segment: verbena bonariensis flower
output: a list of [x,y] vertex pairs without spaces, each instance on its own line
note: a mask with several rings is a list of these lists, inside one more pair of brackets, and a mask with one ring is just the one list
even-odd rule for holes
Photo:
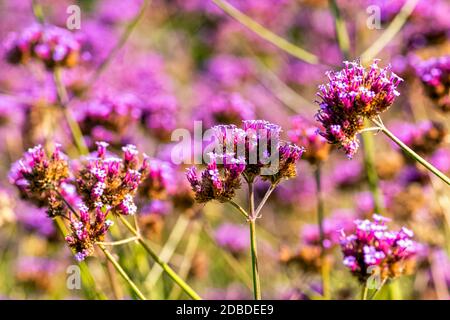
[[15,64],[21,63],[25,64],[31,59],[35,59],[41,61],[48,69],[52,69],[56,67],[72,67],[79,63],[81,52],[81,44],[74,34],[64,29],[51,25],[45,26],[37,25],[33,25],[24,30],[19,34],[11,34],[6,43],[6,57],[9,62]]
[[282,180],[291,178],[296,175],[296,164],[303,152],[303,148],[280,141],[279,135],[281,130],[279,126],[263,120],[245,120],[242,129],[233,125],[221,125],[213,127],[215,135],[214,148],[215,152],[209,152],[210,162],[199,178],[195,167],[188,169],[187,176],[198,202],[206,202],[212,200],[218,200],[222,202],[230,201],[235,196],[235,190],[241,187],[241,175],[247,182],[252,183],[258,175],[263,180],[269,180],[274,186]]
[[195,200],[201,203],[212,200],[217,200],[221,202],[225,202],[229,201],[235,196],[235,192],[241,185],[240,175],[245,170],[245,160],[235,158],[234,155],[221,155],[210,153],[210,161],[205,170],[201,173],[201,177],[198,176],[195,166],[187,170],[187,178],[190,183],[192,188],[195,193]]
[[356,229],[354,233],[346,235],[343,231],[340,243],[344,258],[343,263],[361,282],[365,282],[372,273],[378,272],[381,280],[384,281],[390,278],[395,278],[403,274],[405,270],[405,263],[415,255],[417,245],[412,239],[413,235],[412,231],[404,227],[397,231],[390,231],[385,223],[390,220],[377,214],[373,214],[373,221],[367,220],[355,220]]
[[275,173],[280,180],[282,177],[290,178],[296,175],[295,167],[295,163],[301,157],[302,149],[294,145],[289,145],[281,142],[280,137],[281,127],[277,125],[264,120],[245,120],[243,123],[243,130],[245,133],[245,140],[246,168],[243,174],[246,180],[252,182],[257,176],[261,175],[263,168],[268,168],[273,161],[278,161],[279,166],[270,174],[264,174],[262,178],[267,179],[271,178]]
[[389,73],[391,66],[381,69],[378,66],[378,60],[374,60],[373,64],[366,70],[359,61],[345,62],[345,68],[338,72],[328,72],[329,83],[319,86],[319,90],[318,95],[321,101],[319,101],[320,108],[316,116],[317,120],[323,125],[324,129],[320,133],[327,139],[329,143],[338,145],[338,147],[343,149],[349,158],[352,158],[358,149],[359,143],[357,136],[364,128],[364,119],[372,119],[389,108],[400,93],[396,90],[402,79],[392,72]]
[[442,110],[446,112],[450,111],[450,55],[437,58],[432,58],[428,60],[420,62],[417,66],[416,71],[422,82],[428,95]]
[[57,191],[60,186],[69,176],[69,167],[65,156],[60,149],[60,145],[56,145],[54,150],[51,156],[47,156],[43,146],[39,145],[28,150],[21,159],[14,163],[10,171],[9,176],[10,182],[16,186],[20,193],[21,197],[32,202],[40,207],[48,206],[48,215],[54,216],[60,213],[63,205],[58,198]]
[[215,238],[218,245],[228,250],[232,253],[238,255],[246,252],[250,245],[248,228],[239,225],[228,223],[224,223],[217,228],[215,232]]
[[314,165],[324,161],[328,158],[331,146],[323,136],[319,134],[319,128],[310,123],[305,117],[301,116],[294,116],[291,121],[292,127],[288,132],[288,136],[290,140],[294,143],[305,147],[305,150],[303,154],[303,158],[311,164]]
[[404,123],[398,124],[395,126],[394,133],[406,144],[418,152],[426,155],[430,155],[440,147],[447,137],[447,131],[444,124],[439,122],[428,120],[424,120],[416,124]]
[[110,206],[98,206],[93,211],[84,205],[79,205],[79,216],[75,216],[73,212],[69,212],[70,228],[71,233],[65,239],[68,244],[75,252],[75,259],[78,261],[82,261],[87,257],[94,253],[94,245],[98,242],[104,240],[105,235],[109,228],[114,223],[110,220],[106,219],[106,218],[110,211]]
[[98,148],[96,157],[89,157],[83,162],[81,167],[75,175],[77,189],[85,206],[90,210],[95,210],[98,208],[109,208],[114,214],[132,215],[136,213],[137,208],[134,202],[133,198],[142,179],[147,174],[148,160],[145,158],[141,165],[138,156],[138,151],[134,145],[128,145],[123,148],[123,159],[105,155],[108,144],[104,142],[97,142]]

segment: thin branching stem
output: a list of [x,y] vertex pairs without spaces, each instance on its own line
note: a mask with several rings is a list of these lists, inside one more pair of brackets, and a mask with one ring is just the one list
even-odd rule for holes
[[155,262],[161,266],[161,267],[168,276],[183,289],[185,293],[189,295],[192,299],[197,300],[201,300],[201,298],[182,278],[178,276],[178,275],[166,262],[162,261],[159,257],[148,245],[137,231],[122,215],[117,215],[121,221],[129,231],[137,237],[138,237],[138,242],[146,251]]

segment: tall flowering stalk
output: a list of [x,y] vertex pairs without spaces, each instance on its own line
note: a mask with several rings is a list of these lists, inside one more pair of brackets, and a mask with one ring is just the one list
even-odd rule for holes
[[[378,68],[378,60],[375,60],[368,69],[364,68],[359,61],[345,62],[345,68],[338,72],[328,72],[329,83],[320,86],[318,91],[320,109],[316,115],[317,120],[323,125],[324,129],[321,133],[329,142],[344,150],[348,157],[352,158],[357,151],[359,146],[358,134],[368,130],[374,130],[381,131],[400,147],[403,151],[450,186],[450,179],[435,167],[420,156],[395,136],[392,132],[387,129],[380,118],[380,114],[389,108],[400,94],[397,90],[398,85],[402,82],[401,78],[389,71],[390,67]],[[372,121],[377,126],[370,128],[365,128],[365,119]]]
[[[304,149],[293,144],[281,141],[280,137],[281,127],[264,120],[245,120],[241,129],[233,125],[221,125],[213,127],[215,138],[214,152],[209,153],[209,160],[205,169],[199,175],[195,167],[188,169],[186,175],[195,194],[196,201],[204,203],[214,200],[224,203],[229,203],[236,208],[239,213],[243,215],[249,224],[250,234],[250,248],[252,260],[252,267],[254,296],[257,300],[261,299],[261,292],[258,263],[256,228],[256,219],[261,217],[260,213],[269,196],[280,182],[296,176],[296,164],[303,153]],[[254,199],[254,185],[258,178],[265,181],[269,181],[271,185],[257,208]],[[248,185],[248,211],[234,201],[237,191],[241,186],[242,178]]]
[[344,257],[343,263],[363,285],[363,291],[362,298],[367,299],[368,288],[367,287],[368,280],[374,280],[380,282],[375,284],[378,291],[384,283],[389,279],[393,279],[400,276],[406,272],[406,265],[410,259],[414,256],[417,250],[417,245],[412,239],[413,235],[412,231],[404,227],[397,231],[393,231],[389,230],[386,223],[390,220],[380,215],[374,213],[373,221],[367,220],[355,220],[355,232],[348,235],[342,232],[340,244]]
[[[114,224],[108,217],[114,216],[119,218],[134,236],[130,241],[138,241],[147,252],[180,287],[193,299],[200,299],[193,289],[188,285],[165,263],[161,260],[145,242],[135,228],[130,225],[123,216],[134,215],[138,209],[134,202],[134,197],[143,178],[149,174],[149,158],[145,157],[141,162],[139,158],[139,153],[134,145],[123,146],[123,158],[118,158],[107,153],[107,143],[99,142],[96,154],[88,156],[69,164],[68,159],[60,150],[58,145],[51,156],[47,156],[42,146],[38,146],[29,150],[23,157],[13,165],[10,174],[10,180],[19,190],[22,197],[41,207],[47,207],[48,215],[53,218],[58,218],[62,217],[69,222],[70,233],[65,237],[66,242],[73,251],[75,258],[79,263],[95,253],[95,245],[99,247],[118,272],[140,299],[146,298],[106,248],[104,240],[110,227]],[[75,194],[67,194],[68,185],[75,187]],[[130,242],[126,239],[116,244],[123,244]],[[64,223],[60,229],[66,229]]]

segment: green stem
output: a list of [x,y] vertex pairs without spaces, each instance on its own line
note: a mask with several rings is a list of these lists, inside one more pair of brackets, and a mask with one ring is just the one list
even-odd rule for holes
[[116,270],[121,276],[128,284],[135,294],[142,300],[146,300],[145,296],[142,293],[136,285],[129,277],[122,267],[121,266],[112,255],[104,246],[100,244],[99,247],[103,252],[104,253],[106,258],[110,261]]
[[44,24],[45,21],[42,7],[36,0],[32,0],[32,8],[33,14],[40,24]]
[[257,251],[256,228],[256,219],[254,201],[254,191],[253,182],[248,182],[249,194],[249,216],[250,238],[251,248],[252,266],[253,286],[254,292],[254,296],[255,300],[261,300],[261,291],[259,275],[258,260]]
[[120,50],[125,44],[138,23],[144,14],[146,9],[150,2],[150,0],[144,0],[139,11],[126,27],[120,38],[117,43],[113,48],[105,59],[101,63],[96,69],[95,73],[91,77],[86,86],[86,88],[91,88],[108,66]]
[[[163,261],[167,263],[170,261],[174,253],[185,233],[190,222],[188,218],[181,214],[174,225],[167,241],[163,247],[159,254],[159,258]],[[159,265],[155,264],[150,271],[147,277],[146,281],[146,285],[149,290],[156,284],[162,273],[163,269],[159,267]]]
[[98,242],[96,243],[102,245],[107,246],[117,246],[129,243],[129,242],[133,242],[139,240],[137,239],[139,238],[134,236],[129,238],[117,241],[107,242]]
[[[192,231],[189,237],[183,257],[183,259],[180,265],[178,273],[183,279],[187,279],[190,269],[191,271],[192,262],[194,258],[197,251],[198,245],[200,241],[200,233],[202,226],[199,221],[195,221],[192,225]],[[176,300],[181,292],[180,287],[174,285],[168,297],[169,300]]]
[[443,181],[448,185],[450,185],[450,178],[449,178],[435,167],[416,153],[399,139],[381,123],[380,123],[375,120],[371,120],[379,126],[380,130],[394,142],[409,156],[421,164],[427,169]]
[[392,21],[381,36],[367,49],[361,54],[361,59],[363,64],[371,62],[374,57],[376,57],[379,52],[382,51],[385,46],[396,36],[408,19],[414,10],[419,0],[408,0],[403,6],[400,11]]
[[[362,134],[364,157],[364,161],[368,184],[373,197],[374,203],[374,208],[376,213],[383,214],[384,212],[384,207],[381,194],[379,187],[379,183],[375,165],[375,159],[374,142],[373,135],[369,132],[363,132]],[[367,120],[366,123],[367,126]]]
[[277,47],[297,58],[311,64],[318,64],[319,60],[317,56],[293,44],[281,37],[275,34],[261,25],[251,18],[238,10],[233,6],[227,2],[223,0],[212,0],[215,4],[232,17],[240,23],[258,35],[265,40],[271,43]]
[[233,207],[237,209],[240,214],[247,220],[249,219],[249,216],[247,212],[239,205],[232,200],[231,199],[228,203],[232,205]]
[[64,116],[71,131],[72,136],[77,147],[81,155],[88,155],[89,151],[85,143],[81,129],[68,108],[67,109],[67,104],[69,100],[67,92],[62,80],[61,68],[56,67],[53,72],[53,76],[56,89],[57,93],[58,101],[63,111]]
[[368,294],[368,288],[366,284],[364,284],[361,291],[361,300],[367,300]]
[[255,220],[251,220],[249,221],[250,229],[251,250],[252,262],[253,282],[254,296],[255,300],[261,300],[261,292],[259,276],[258,263],[257,251],[256,234],[256,222]]
[[267,201],[272,192],[276,189],[277,185],[276,183],[270,186],[263,198],[259,204],[255,212],[255,216],[258,217],[260,217],[260,212]]
[[117,215],[121,221],[131,233],[137,237],[139,243],[147,252],[156,263],[159,264],[166,274],[186,292],[192,299],[197,300],[201,300],[201,298],[182,278],[178,276],[168,264],[161,260],[155,252],[150,248],[137,231],[122,215]]
[[324,299],[330,299],[330,285],[329,281],[330,279],[328,262],[327,259],[324,245],[325,235],[323,223],[324,217],[324,205],[322,188],[321,179],[321,164],[318,164],[314,171],[316,185],[317,201],[317,213],[319,232],[319,237],[321,252],[321,271],[323,291],[323,295]]
[[339,47],[344,55],[345,59],[348,59],[350,54],[350,41],[348,33],[345,24],[345,22],[342,17],[338,6],[335,0],[330,0],[328,1],[330,8],[331,13],[334,17],[335,23],[335,29],[336,35],[338,42]]
[[[82,287],[87,297],[90,297],[96,299],[102,299],[100,300],[107,299],[105,295],[97,290],[94,279],[85,261],[77,262],[77,263],[80,268],[81,276],[82,281],[87,285]],[[67,232],[66,227],[63,222],[59,217],[55,217],[53,220],[56,227],[60,234],[61,234],[64,238]]]

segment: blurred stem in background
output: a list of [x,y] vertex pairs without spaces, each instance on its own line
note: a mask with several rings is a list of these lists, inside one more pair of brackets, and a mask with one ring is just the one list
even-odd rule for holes
[[[179,268],[178,273],[182,279],[186,279],[189,275],[189,271],[191,270],[192,262],[194,258],[197,251],[198,246],[200,239],[200,233],[204,225],[199,221],[194,221],[191,225],[191,230],[190,234],[183,257],[183,259]],[[181,292],[180,287],[174,284],[172,289],[168,297],[169,300],[174,300],[178,299]]]
[[98,247],[102,250],[105,255],[105,256],[112,264],[116,270],[121,276],[128,284],[132,290],[137,296],[138,298],[142,300],[146,300],[145,296],[142,293],[136,285],[130,278],[118,262],[112,255],[105,247],[104,245],[99,244]]
[[450,179],[443,173],[415,152],[394,135],[392,132],[387,129],[381,121],[381,119],[375,120],[377,119],[372,119],[372,120],[384,134],[388,137],[402,149],[407,155],[421,164],[428,170],[439,178],[448,185],[450,185]]
[[[367,180],[369,185],[370,191],[372,194],[374,205],[374,211],[379,214],[384,214],[384,209],[383,198],[379,186],[379,181],[378,176],[375,165],[375,157],[374,140],[373,135],[369,132],[363,132],[361,135],[363,140],[364,162],[366,172],[367,176]],[[366,119],[366,127],[368,123]]]
[[160,258],[148,245],[143,239],[141,235],[137,231],[122,215],[118,215],[118,217],[125,226],[131,233],[137,237],[139,243],[146,251],[156,263],[160,265],[160,266],[168,276],[184,290],[192,299],[197,300],[201,300],[201,298],[182,278],[178,276],[178,275],[167,263],[160,259]]
[[390,24],[385,30],[383,34],[367,49],[360,55],[362,64],[369,63],[383,50],[385,46],[389,44],[392,39],[398,34],[404,25],[407,21],[409,17],[413,12],[419,0],[408,0],[403,6],[400,11],[395,17]]
[[[384,213],[383,199],[379,187],[379,183],[375,165],[375,154],[373,136],[368,132],[363,132],[362,134],[364,158],[364,164],[370,191],[373,199],[375,212],[382,214]],[[335,0],[329,0],[330,9],[335,20],[336,37],[337,37],[339,47],[345,59],[350,59],[350,45],[349,36],[339,8]]]
[[67,91],[62,80],[62,71],[60,68],[56,67],[53,72],[54,81],[57,92],[58,101],[62,109],[67,123],[69,127],[75,144],[77,148],[81,155],[88,155],[89,151],[85,143],[82,132],[77,122],[74,118],[70,111],[67,107],[68,99]]
[[308,63],[313,64],[318,64],[319,60],[317,56],[295,45],[283,38],[275,34],[271,31],[265,28],[257,22],[237,9],[226,1],[224,0],[210,0],[213,2],[225,12],[240,23],[258,35],[262,38],[271,43],[275,46],[297,58]]
[[82,93],[84,93],[93,86],[100,76],[107,68],[111,62],[115,57],[122,47],[125,45],[133,31],[144,14],[146,9],[152,1],[149,0],[143,0],[142,4],[138,12],[134,18],[128,23],[115,46],[111,50],[108,55],[100,64],[96,69],[96,70],[92,76],[89,80]]
[[[169,263],[173,255],[185,233],[190,223],[190,219],[187,218],[184,214],[180,214],[177,219],[166,242],[163,247],[159,254],[159,258],[166,263]],[[147,276],[145,284],[150,292],[160,278],[161,275],[164,270],[157,264],[154,264]]]
[[321,253],[320,255],[321,259],[321,272],[322,280],[323,298],[327,300],[331,298],[330,293],[330,273],[329,262],[327,258],[324,244],[325,236],[323,223],[324,217],[324,205],[322,188],[321,177],[321,163],[318,163],[314,169],[314,173],[316,186],[317,208],[317,214],[319,233],[319,238]]
[[337,4],[335,0],[329,0],[328,3],[335,22],[335,32],[339,47],[345,59],[349,59],[350,55],[350,40],[345,23],[342,17],[341,13]]

